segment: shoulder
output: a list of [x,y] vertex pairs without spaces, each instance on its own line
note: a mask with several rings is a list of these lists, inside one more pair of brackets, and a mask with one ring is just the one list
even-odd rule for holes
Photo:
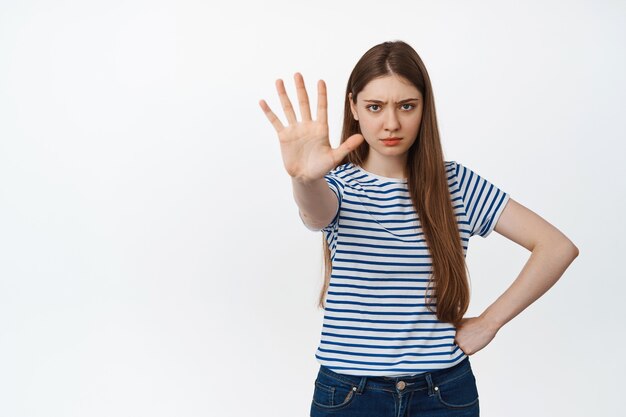
[[461,183],[465,182],[468,179],[479,178],[476,172],[470,168],[466,165],[460,162],[455,160],[449,161],[444,161],[448,178],[452,178]]
[[454,160],[449,160],[451,161],[444,161],[444,165],[449,185],[453,185],[457,183],[457,177],[459,173],[459,169],[463,166],[461,164]]
[[452,160],[448,161],[444,160],[444,164],[445,168],[448,173],[456,174],[456,173],[461,165],[460,163],[454,160]]
[[352,182],[358,175],[358,169],[351,163],[350,162],[340,165],[339,165],[325,175],[326,179],[333,179],[338,181],[343,185],[347,185]]
[[330,174],[339,175],[344,174],[344,175],[348,172],[353,168],[353,166],[349,161],[348,163],[342,164],[337,166],[328,173]]

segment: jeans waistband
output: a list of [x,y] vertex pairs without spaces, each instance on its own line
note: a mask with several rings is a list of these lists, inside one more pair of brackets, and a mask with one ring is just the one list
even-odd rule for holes
[[[426,372],[416,375],[391,377],[379,376],[361,376],[342,374],[337,373],[325,366],[321,365],[319,371],[330,377],[357,387],[357,392],[362,392],[366,385],[370,389],[376,389],[388,391],[395,391],[397,390],[407,392],[425,389],[432,391],[436,387],[461,376],[471,371],[471,366],[469,361],[469,357],[465,357],[461,362],[449,368],[442,369]],[[403,382],[400,389],[398,384]]]

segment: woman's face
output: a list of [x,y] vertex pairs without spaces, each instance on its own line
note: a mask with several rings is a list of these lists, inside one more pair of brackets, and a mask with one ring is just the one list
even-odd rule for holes
[[[370,152],[374,151],[384,156],[396,157],[405,154],[415,141],[420,127],[423,108],[423,98],[419,90],[405,78],[395,75],[390,75],[374,79],[368,83],[362,91],[358,93],[356,105],[352,102],[352,94],[348,93],[352,112],[354,117],[359,123],[362,135],[370,147]],[[384,141],[391,136],[401,139],[398,141]]]

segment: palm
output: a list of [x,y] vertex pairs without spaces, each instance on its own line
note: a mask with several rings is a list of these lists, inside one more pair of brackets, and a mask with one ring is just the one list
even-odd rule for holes
[[281,130],[278,134],[283,161],[288,174],[294,177],[300,177],[310,179],[315,179],[320,178],[329,171],[336,165],[328,138],[328,126],[316,121],[303,121],[295,125],[288,126]]
[[288,121],[288,125],[284,126],[271,110],[265,101],[261,99],[260,104],[268,119],[277,131],[284,165],[289,175],[302,180],[315,180],[321,178],[338,164],[348,153],[362,142],[363,138],[359,133],[349,138],[336,149],[330,147],[327,118],[327,105],[325,84],[321,79],[318,83],[318,97],[317,120],[312,120],[310,111],[308,97],[302,76],[298,72],[295,77],[297,92],[302,120],[298,122],[293,108],[285,90],[282,80],[277,80],[276,85],[283,109]]

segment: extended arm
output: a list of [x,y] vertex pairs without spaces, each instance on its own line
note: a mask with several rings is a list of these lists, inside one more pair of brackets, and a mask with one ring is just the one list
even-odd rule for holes
[[309,229],[314,230],[320,230],[328,225],[333,219],[338,209],[338,202],[337,198],[324,179],[320,179],[311,181],[300,181],[295,178],[292,178],[293,195],[300,212],[301,217]]
[[327,111],[327,92],[323,80],[318,81],[318,97],[317,120],[312,119],[309,101],[302,75],[297,72],[294,76],[302,121],[298,121],[292,104],[286,92],[282,79],[276,81],[277,91],[288,122],[287,127],[282,123],[264,100],[259,100],[259,105],[277,132],[284,165],[292,180],[294,198],[299,208],[301,218],[309,228],[319,230],[329,225],[338,210],[339,204],[337,197],[327,184],[323,177],[365,140],[361,134],[354,134],[341,143],[335,150],[330,145],[328,134]]

